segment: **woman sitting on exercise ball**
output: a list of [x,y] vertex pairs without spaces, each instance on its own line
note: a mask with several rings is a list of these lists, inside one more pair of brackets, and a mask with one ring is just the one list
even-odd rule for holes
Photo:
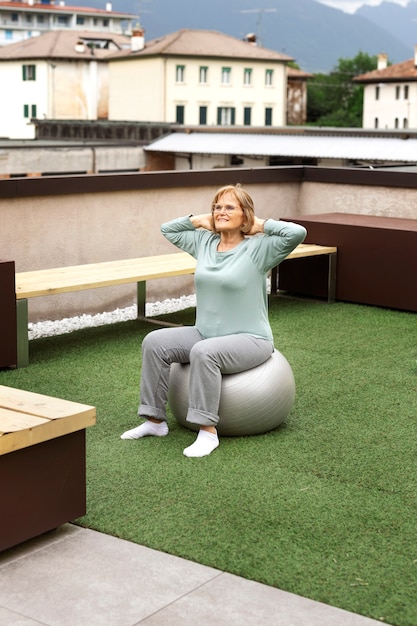
[[142,367],[139,416],[146,421],[121,435],[121,439],[139,439],[145,436],[164,436],[168,434],[166,408],[170,367],[171,363],[190,363],[189,402],[187,421],[200,425],[196,441],[182,452],[188,457],[200,457],[208,455],[219,446],[219,441],[216,428],[220,399],[222,375],[241,372],[257,366],[266,361],[274,350],[273,337],[268,318],[267,273],[282,261],[306,236],[305,228],[294,223],[256,217],[252,197],[238,184],[223,187],[215,193],[210,213],[180,217],[162,225],[161,232],[173,244],[197,259],[195,275],[196,303],[196,326],[158,329],[149,333],[142,342]]

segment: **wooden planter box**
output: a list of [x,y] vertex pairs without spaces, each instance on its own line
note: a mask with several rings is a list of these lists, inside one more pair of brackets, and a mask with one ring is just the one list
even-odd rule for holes
[[[306,227],[308,233],[305,241],[323,245],[334,245],[338,248],[336,291],[336,300],[373,305],[417,312],[417,291],[415,285],[417,270],[417,220],[336,213],[287,218]],[[317,257],[307,263],[302,259],[281,263],[279,270],[279,288],[297,294],[316,297],[325,297],[327,286],[325,280],[325,269],[322,258]]]
[[0,551],[11,547],[55,528],[85,514],[86,510],[86,427],[95,424],[96,411],[93,407],[7,387],[0,385],[0,474],[2,482],[0,526]]

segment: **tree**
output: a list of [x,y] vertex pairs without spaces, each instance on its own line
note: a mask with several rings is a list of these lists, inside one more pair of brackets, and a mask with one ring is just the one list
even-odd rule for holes
[[313,125],[339,127],[362,127],[363,87],[352,82],[353,77],[374,70],[377,66],[377,56],[371,56],[366,53],[360,52],[352,59],[339,59],[338,64],[330,74],[316,74],[313,79],[308,82],[307,111],[307,123]]

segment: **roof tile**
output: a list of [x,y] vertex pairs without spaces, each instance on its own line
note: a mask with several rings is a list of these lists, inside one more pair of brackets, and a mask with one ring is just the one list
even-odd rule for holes
[[199,30],[183,29],[159,38],[151,40],[145,44],[145,48],[137,52],[121,53],[116,54],[115,57],[127,57],[134,58],[159,55],[174,56],[180,56],[232,58],[288,62],[294,59],[286,54],[264,48],[216,31],[206,30]]
[[370,83],[387,81],[410,80],[417,80],[417,69],[415,65],[414,59],[409,59],[409,60],[388,66],[384,69],[371,71],[357,76],[352,79],[356,82]]

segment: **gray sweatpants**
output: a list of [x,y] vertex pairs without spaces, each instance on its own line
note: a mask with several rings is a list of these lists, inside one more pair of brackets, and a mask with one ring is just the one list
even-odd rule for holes
[[266,361],[272,353],[273,349],[271,342],[245,334],[240,334],[204,339],[196,328],[192,326],[160,329],[150,332],[145,338],[142,344],[142,366],[139,414],[143,418],[151,417],[161,420],[166,420],[166,407],[170,367],[171,363],[190,363],[189,404],[187,420],[197,424],[211,426],[216,425],[219,419],[218,412],[220,400],[222,374],[232,374],[250,369]]

